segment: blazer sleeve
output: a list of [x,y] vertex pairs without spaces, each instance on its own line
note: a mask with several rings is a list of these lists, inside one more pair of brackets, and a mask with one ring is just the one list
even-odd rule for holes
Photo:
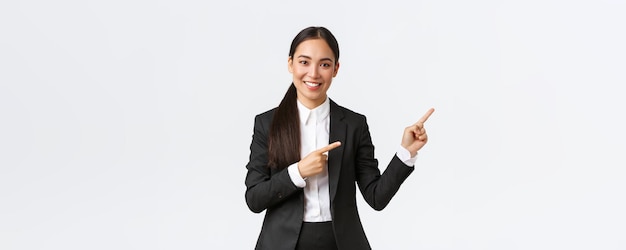
[[247,171],[245,182],[246,188],[245,197],[247,205],[252,212],[259,213],[266,209],[278,204],[301,189],[296,186],[291,180],[286,167],[281,170],[271,169],[267,166],[268,160],[268,143],[269,119],[265,119],[260,115],[255,116],[254,131],[250,148],[250,152],[249,161],[246,167]]
[[415,168],[406,166],[396,155],[392,158],[382,176],[378,167],[378,162],[374,154],[374,148],[366,119],[363,117],[360,130],[360,138],[358,142],[356,157],[356,177],[359,188],[366,202],[374,209],[379,211],[385,208],[399,189],[401,185],[412,172]]

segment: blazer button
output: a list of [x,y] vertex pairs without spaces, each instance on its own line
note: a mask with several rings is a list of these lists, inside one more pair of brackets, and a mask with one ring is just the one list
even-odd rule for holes
[[282,193],[278,193],[278,198],[280,199],[284,198],[283,197]]

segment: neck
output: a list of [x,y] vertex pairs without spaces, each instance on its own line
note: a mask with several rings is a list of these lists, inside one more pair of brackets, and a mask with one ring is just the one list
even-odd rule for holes
[[319,100],[302,100],[305,98],[302,98],[298,97],[298,100],[306,107],[311,110],[316,108],[323,104],[326,101],[327,97],[325,97],[322,99],[318,101]]

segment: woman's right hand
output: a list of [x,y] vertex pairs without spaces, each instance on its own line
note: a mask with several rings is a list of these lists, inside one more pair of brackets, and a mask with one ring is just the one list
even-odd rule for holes
[[300,174],[302,178],[306,178],[312,176],[314,176],[322,172],[323,168],[326,166],[328,159],[328,151],[329,151],[338,147],[342,144],[339,140],[333,143],[321,148],[314,151],[310,153],[300,161],[298,163],[298,169]]

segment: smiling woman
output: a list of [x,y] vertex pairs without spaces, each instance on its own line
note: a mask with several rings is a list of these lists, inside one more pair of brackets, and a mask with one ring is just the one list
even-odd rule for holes
[[288,60],[288,68],[293,77],[293,81],[279,106],[256,116],[245,183],[247,188],[245,195],[247,204],[251,211],[259,213],[267,209],[256,249],[371,249],[357,211],[355,182],[357,183],[364,198],[375,211],[385,208],[406,178],[412,173],[418,152],[429,140],[423,125],[435,109],[430,109],[421,119],[404,130],[401,146],[381,176],[365,116],[338,105],[326,95],[339,68],[339,50],[337,41],[331,32],[323,27],[308,27],[300,32],[292,42]]

